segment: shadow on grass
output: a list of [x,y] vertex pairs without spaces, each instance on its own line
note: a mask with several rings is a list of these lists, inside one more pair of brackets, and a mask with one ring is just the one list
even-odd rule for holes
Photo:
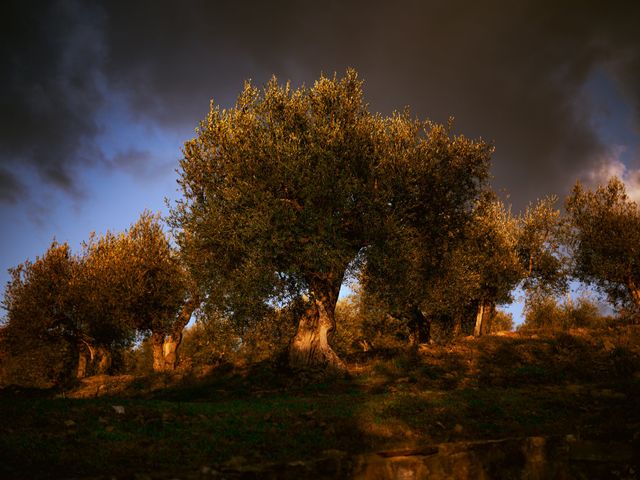
[[[631,439],[640,429],[640,417],[635,403],[640,393],[640,383],[629,374],[639,369],[636,355],[624,345],[596,349],[592,341],[565,335],[538,339],[490,337],[478,340],[463,340],[453,345],[375,353],[351,362],[351,376],[312,384],[302,377],[295,377],[270,362],[247,366],[222,365],[205,375],[157,375],[141,378],[96,378],[85,399],[53,398],[17,391],[0,395],[0,411],[4,422],[0,435],[0,477],[5,478],[79,478],[100,475],[128,476],[150,471],[168,476],[200,471],[203,467],[238,466],[275,462],[307,461],[336,452],[353,455],[393,448],[472,440],[574,433],[605,439]],[[118,413],[114,406],[124,407],[124,413]],[[106,381],[114,383],[101,390]],[[623,417],[625,422],[611,421]]]

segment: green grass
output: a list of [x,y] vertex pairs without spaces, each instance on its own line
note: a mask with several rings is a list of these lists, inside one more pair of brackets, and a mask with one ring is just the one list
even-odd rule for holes
[[[372,359],[368,368],[348,379],[309,385],[298,384],[266,367],[242,372],[227,371],[209,378],[185,381],[154,391],[145,389],[145,382],[136,379],[137,386],[125,397],[101,397],[92,399],[0,397],[0,478],[86,478],[98,475],[131,477],[139,472],[161,472],[168,477],[195,474],[204,466],[218,466],[242,456],[247,464],[313,459],[332,449],[352,454],[373,451],[401,444],[428,444],[446,441],[492,439],[522,436],[579,434],[599,438],[623,438],[637,434],[630,425],[640,425],[640,413],[635,405],[640,395],[640,381],[627,372],[637,371],[638,359],[626,351],[580,356],[567,375],[558,374],[566,355],[545,347],[548,355],[531,355],[532,363],[522,363],[524,344],[495,340],[495,345],[473,344],[479,350],[420,357],[405,355],[395,359]],[[518,358],[518,364],[498,363],[491,371],[491,382],[473,370],[475,358],[484,369],[490,362],[492,345],[495,358]],[[125,414],[117,414],[112,405],[124,406]],[[591,367],[597,360],[599,370]],[[590,367],[589,375],[581,373]]]

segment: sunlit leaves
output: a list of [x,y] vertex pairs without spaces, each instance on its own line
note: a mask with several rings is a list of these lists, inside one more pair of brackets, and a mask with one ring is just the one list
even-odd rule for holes
[[[164,333],[171,328],[189,292],[188,276],[164,233],[158,216],[144,212],[136,223],[127,231],[117,234],[91,235],[79,255],[73,255],[68,245],[54,242],[44,255],[33,262],[28,261],[11,270],[12,277],[6,288],[3,306],[7,311],[7,324],[2,334],[12,350],[13,358],[21,358],[22,353],[27,354],[27,359],[35,356],[46,361],[41,352],[53,350],[65,351],[66,368],[71,369],[77,359],[78,351],[85,348],[111,351],[131,343],[137,334],[146,334],[152,331]],[[28,351],[37,347],[37,353]]]
[[424,283],[424,272],[434,273],[439,258],[462,229],[475,197],[487,178],[492,146],[451,134],[451,127],[413,119],[408,112],[385,117],[370,113],[363,97],[362,83],[351,69],[343,78],[320,77],[311,88],[294,89],[273,79],[261,90],[247,83],[233,109],[223,110],[213,104],[207,119],[201,123],[196,137],[185,144],[179,182],[185,197],[172,210],[172,222],[183,254],[195,276],[208,292],[208,300],[235,312],[234,298],[280,301],[306,292],[311,282],[328,274],[341,279],[346,269],[358,270],[367,259],[377,266],[381,278],[389,282],[402,275],[402,283],[415,286]]
[[618,178],[612,178],[607,185],[601,186],[594,191],[585,190],[579,183],[575,186],[571,195],[567,200],[567,207],[572,230],[571,242],[574,265],[574,274],[578,279],[595,285],[608,295],[614,303],[640,306],[640,210],[635,202],[627,197],[623,183]]
[[518,253],[526,273],[523,285],[524,289],[531,295],[547,295],[564,291],[567,286],[568,270],[568,253],[563,245],[566,236],[565,223],[561,216],[560,210],[555,207],[557,197],[547,197],[529,206],[519,220]]

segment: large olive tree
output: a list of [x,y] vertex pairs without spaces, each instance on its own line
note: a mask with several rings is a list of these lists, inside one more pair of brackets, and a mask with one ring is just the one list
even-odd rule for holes
[[383,247],[395,234],[408,238],[418,234],[435,254],[459,208],[486,177],[491,147],[450,135],[447,128],[412,119],[406,114],[386,118],[370,113],[363,97],[362,83],[352,70],[343,78],[319,78],[311,88],[280,86],[274,78],[262,91],[247,83],[233,108],[224,111],[213,105],[207,119],[200,124],[196,138],[185,143],[179,181],[184,197],[173,207],[172,220],[182,252],[196,279],[206,292],[207,301],[232,314],[245,302],[280,304],[302,297],[308,300],[287,354],[292,367],[341,368],[341,362],[328,343],[328,335],[335,327],[335,307],[342,282],[371,252],[393,254]]

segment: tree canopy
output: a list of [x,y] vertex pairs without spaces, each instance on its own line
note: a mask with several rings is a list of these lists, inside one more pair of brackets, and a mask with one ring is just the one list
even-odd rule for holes
[[594,285],[607,295],[612,302],[621,306],[640,308],[640,210],[637,204],[627,196],[624,185],[618,178],[612,178],[607,185],[598,187],[595,191],[585,190],[578,182],[567,200],[566,205],[572,230],[571,243],[573,258],[573,274],[579,280]]
[[310,306],[301,319],[290,349],[291,365],[339,365],[339,361],[328,345],[326,334],[333,330],[335,306],[343,277],[369,257],[383,258],[397,254],[389,246],[400,240],[424,245],[420,268],[428,268],[450,236],[487,176],[491,146],[452,135],[447,127],[410,118],[408,113],[383,117],[369,112],[357,74],[351,70],[342,79],[321,77],[311,88],[292,89],[289,84],[280,86],[275,78],[261,91],[247,82],[234,107],[224,111],[213,104],[207,119],[201,123],[196,137],[185,144],[179,182],[185,197],[177,202],[171,214],[179,245],[194,275],[207,292],[207,300],[232,313],[251,298],[258,303],[286,301],[306,294]]
[[[89,372],[105,373],[111,368],[113,352],[132,344],[137,335],[151,335],[154,339],[154,365],[158,371],[174,367],[182,330],[199,302],[196,290],[190,285],[187,273],[163,231],[159,216],[144,212],[128,231],[117,234],[92,235],[78,255],[72,254],[68,244],[53,243],[44,255],[33,262],[27,261],[11,270],[11,279],[6,288],[3,304],[7,317],[3,335],[19,367],[45,371],[48,360],[36,352],[56,350],[64,353],[54,370],[58,380],[71,377],[74,367],[80,378]],[[32,365],[36,356],[42,362]]]

